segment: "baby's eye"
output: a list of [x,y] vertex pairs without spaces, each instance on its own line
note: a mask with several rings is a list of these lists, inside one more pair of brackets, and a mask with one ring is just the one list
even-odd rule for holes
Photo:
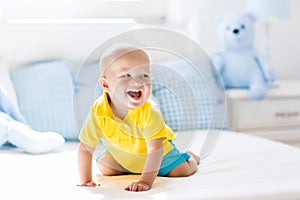
[[130,78],[132,76],[129,74],[125,74],[121,76],[125,78]]
[[239,27],[241,27],[241,29],[245,29],[245,25],[243,24]]
[[142,78],[148,78],[151,77],[147,74],[144,74],[143,73]]

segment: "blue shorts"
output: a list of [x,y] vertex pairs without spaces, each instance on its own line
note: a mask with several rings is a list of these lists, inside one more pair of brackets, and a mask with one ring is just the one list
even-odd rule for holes
[[158,173],[158,176],[165,176],[171,171],[175,168],[182,163],[186,161],[190,158],[190,155],[187,153],[181,153],[175,146],[172,141],[168,141],[173,145],[173,149],[163,157],[160,169]]
[[[188,160],[191,156],[187,153],[181,153],[175,146],[172,141],[168,141],[173,145],[173,149],[169,152],[163,157],[159,172],[158,171],[158,176],[165,176],[171,171],[179,165],[184,162]],[[109,153],[108,149],[102,144],[102,147],[98,156],[96,156],[96,161],[105,154]],[[128,171],[127,171],[127,172],[131,173]]]

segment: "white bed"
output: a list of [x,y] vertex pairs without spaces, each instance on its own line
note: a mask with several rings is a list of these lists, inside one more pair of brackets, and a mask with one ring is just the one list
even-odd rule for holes
[[[40,155],[30,155],[15,151],[0,151],[1,168],[0,173],[0,177],[1,199],[112,199],[149,199],[158,200],[181,199],[216,199],[220,200],[249,199],[262,200],[271,199],[300,199],[300,149],[281,143],[240,133],[224,131],[214,150],[200,163],[198,172],[191,177],[183,178],[172,178],[158,177],[150,191],[137,193],[126,191],[122,189],[129,183],[138,177],[135,175],[130,175],[110,177],[102,176],[96,169],[94,176],[98,179],[102,186],[98,188],[93,188],[77,187],[78,180],[77,171],[77,142],[66,143],[60,151],[55,153]],[[200,138],[191,147],[192,150],[198,151],[202,139]]]
[[[202,160],[197,173],[190,177],[184,178],[168,178],[158,177],[150,191],[138,193],[134,193],[123,190],[123,188],[138,177],[134,175],[110,177],[102,177],[96,169],[94,175],[103,186],[96,188],[82,188],[75,186],[78,182],[77,167],[77,143],[66,143],[61,150],[55,153],[40,155],[29,155],[18,151],[6,150],[0,150],[0,199],[7,199],[11,200],[20,199],[72,199],[98,199],[144,199],[160,200],[181,199],[216,199],[221,200],[264,199],[300,199],[300,149],[276,142],[243,134],[224,131],[216,147],[209,156]],[[92,50],[113,34],[121,30],[119,26],[111,31],[106,31],[107,27],[87,25],[83,26],[72,25],[64,26],[55,25],[51,26],[35,25],[30,26],[16,25],[7,25],[0,28],[4,36],[0,40],[3,44],[0,48],[0,55],[9,62],[11,68],[17,67],[22,64],[36,60],[63,58],[74,62],[74,68],[78,67],[82,61],[86,59]],[[191,149],[198,152],[202,144],[200,137],[199,142],[195,142]],[[14,44],[10,41],[19,41]]]

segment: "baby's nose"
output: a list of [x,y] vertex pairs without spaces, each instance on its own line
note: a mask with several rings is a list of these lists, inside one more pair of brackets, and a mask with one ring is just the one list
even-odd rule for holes
[[130,81],[130,85],[134,87],[138,87],[143,85],[143,82],[140,80],[136,78],[137,79],[133,79]]

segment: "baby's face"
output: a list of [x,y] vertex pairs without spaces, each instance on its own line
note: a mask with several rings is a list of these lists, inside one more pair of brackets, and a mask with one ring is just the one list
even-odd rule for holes
[[109,66],[105,73],[104,78],[107,82],[107,88],[104,88],[109,95],[113,104],[118,104],[117,107],[121,106],[129,108],[136,108],[142,105],[149,97],[151,93],[150,61],[147,55],[141,51],[134,51],[123,56],[119,58]]

